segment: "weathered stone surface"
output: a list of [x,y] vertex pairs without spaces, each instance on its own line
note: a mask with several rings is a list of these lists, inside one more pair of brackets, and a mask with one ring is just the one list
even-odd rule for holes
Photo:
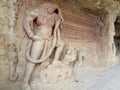
[[8,65],[9,67],[8,62],[7,53],[6,40],[8,32],[9,28],[8,30],[9,26],[9,2],[6,0],[1,0],[0,3],[0,14],[1,12],[0,19],[0,87],[3,86],[7,86],[9,81],[8,79],[9,75],[9,72]]
[[[70,45],[74,47],[79,48],[82,62],[84,64],[100,66],[103,66],[112,64],[116,62],[116,52],[113,38],[115,34],[115,30],[114,23],[116,19],[120,14],[120,1],[118,0],[67,0],[49,0],[47,1],[53,2],[59,5],[62,10],[62,13],[65,21],[63,25],[63,30],[61,31],[62,37],[66,45]],[[19,74],[18,81],[21,81],[25,67],[26,63],[25,58],[25,53],[27,46],[27,41],[28,41],[27,37],[24,32],[22,26],[22,21],[25,14],[25,10],[34,6],[40,5],[38,4],[42,2],[45,0],[0,0],[0,86],[0,90],[5,89],[10,89],[9,87],[3,88],[6,86],[10,86],[8,82],[9,82],[9,69],[10,67],[8,54],[9,50],[8,46],[13,44],[14,43],[16,47],[14,49],[11,57],[17,56],[18,54],[18,60],[17,73]],[[81,61],[79,61],[77,67],[79,66],[81,69]],[[56,69],[49,69],[54,72],[56,72]],[[57,81],[57,79],[53,77],[53,81]],[[48,79],[52,80],[51,77]],[[48,73],[50,76],[50,71]],[[13,2],[12,4],[10,3]],[[89,15],[92,14],[94,15]]]

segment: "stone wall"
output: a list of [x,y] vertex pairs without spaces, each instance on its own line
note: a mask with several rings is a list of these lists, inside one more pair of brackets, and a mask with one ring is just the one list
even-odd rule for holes
[[[74,3],[76,2],[70,1],[65,3],[66,0],[48,0],[54,2],[59,5],[62,10],[63,18],[64,16],[65,21],[63,25],[63,29],[61,32],[62,38],[64,41],[66,45],[71,45],[74,47],[78,48],[80,51],[82,56],[83,56],[86,63],[99,66],[101,65],[105,66],[108,62],[113,63],[112,60],[113,58],[115,62],[114,54],[115,55],[113,48],[114,48],[113,35],[114,37],[114,21],[115,21],[118,14],[118,12],[114,10],[110,12],[107,16],[103,18],[88,14],[79,10],[79,4]],[[22,26],[22,21],[25,15],[25,11],[29,8],[39,5],[43,0],[0,0],[0,14],[1,12],[0,19],[0,90],[2,90],[2,88],[1,87],[11,86],[10,85],[9,81],[10,81],[9,77],[10,69],[10,63],[12,59],[9,58],[15,58],[17,54],[18,61],[17,72],[19,75],[18,81],[20,81],[22,78],[25,67],[24,67],[26,62],[25,59],[25,53],[27,46],[27,41],[28,41],[27,37],[24,32]],[[11,49],[12,45],[14,48]],[[111,61],[108,59],[112,58]],[[113,15],[112,12],[115,11]],[[8,87],[8,88],[8,90],[11,89]],[[12,56],[14,53],[13,57]]]
[[99,66],[104,66],[108,65],[109,61],[108,59],[109,55],[108,53],[109,51],[109,32],[108,34],[109,28],[109,23],[107,17],[102,17],[91,15],[81,11],[78,13],[72,12],[68,10],[69,11],[64,10],[63,12],[63,16],[65,20],[64,25],[63,23],[63,28],[64,28],[61,32],[64,41],[69,43],[69,44],[74,46],[80,49],[81,53],[81,55],[85,58],[85,62],[88,63],[92,65]]
[[9,83],[8,82],[9,68],[8,70],[9,62],[7,56],[7,39],[9,28],[9,14],[10,16],[9,9],[10,11],[9,6],[9,2],[6,0],[1,0],[0,3],[0,14],[1,12],[0,19],[0,86],[4,86]]
[[71,43],[71,41],[78,42],[84,42],[82,41],[88,42],[92,42],[96,39],[98,38],[97,35],[98,33],[99,35],[99,31],[98,28],[99,30],[98,23],[99,25],[98,21],[98,18],[94,16],[88,15],[87,13],[81,12],[79,14],[68,11],[64,11],[63,13],[63,17],[65,21],[63,25],[63,30],[61,31],[63,36],[63,39],[67,39],[67,40],[69,39]]
[[[75,9],[74,11],[74,8],[66,7],[65,4],[62,3],[62,1],[59,3],[54,1],[52,2],[58,3],[62,11],[63,17],[65,21],[63,25],[63,30],[61,32],[62,37],[64,41],[64,42],[68,42],[65,44],[69,44],[76,47],[76,48],[80,49],[81,53],[81,55],[85,58],[85,62],[91,63],[92,64],[101,65],[100,61],[105,60],[104,59],[104,57],[102,58],[98,58],[101,57],[101,52],[103,48],[101,48],[102,43],[101,36],[101,32],[103,31],[100,31],[101,27],[99,21],[99,17],[93,16],[95,15],[90,15],[86,13],[79,10],[79,12]],[[19,53],[18,51],[19,62],[18,71],[21,71],[22,69],[22,72],[18,72],[18,73],[22,73],[24,69],[25,68],[21,67],[25,65],[25,58],[24,59],[26,45],[28,40],[23,30],[22,25],[22,21],[25,15],[25,10],[28,10],[26,9],[31,8],[38,5],[42,0],[40,1],[32,2],[28,0],[23,1],[19,2],[18,3],[19,7],[18,7],[19,12],[17,16],[18,17],[17,19],[16,28],[15,30],[18,38],[17,45],[20,49]],[[72,4],[68,4],[69,7]],[[21,77],[22,79],[22,75],[20,75]],[[101,62],[103,63],[105,61]]]

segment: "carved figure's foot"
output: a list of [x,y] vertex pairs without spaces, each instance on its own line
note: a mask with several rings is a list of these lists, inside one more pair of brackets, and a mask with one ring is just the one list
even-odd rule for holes
[[17,73],[13,72],[15,73],[11,73],[10,76],[10,80],[14,81],[15,80],[16,80],[18,76]]
[[62,61],[56,60],[55,59],[52,63],[53,65],[61,62]]
[[46,68],[47,68],[47,66],[51,63],[48,61],[46,61],[41,64],[41,69]]
[[32,90],[29,84],[28,83],[24,83],[23,81],[21,88],[23,89],[21,90]]

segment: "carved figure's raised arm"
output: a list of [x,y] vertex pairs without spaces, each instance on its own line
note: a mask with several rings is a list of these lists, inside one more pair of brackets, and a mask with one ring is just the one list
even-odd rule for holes
[[27,12],[26,11],[26,16],[23,21],[23,27],[29,38],[32,38],[34,35],[33,27],[33,23],[34,19],[36,19],[38,16],[38,10],[36,9],[31,10],[33,11]]

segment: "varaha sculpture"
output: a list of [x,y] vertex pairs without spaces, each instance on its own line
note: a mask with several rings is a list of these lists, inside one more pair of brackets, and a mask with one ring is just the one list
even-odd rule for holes
[[64,45],[61,40],[60,33],[60,28],[62,21],[63,23],[63,18],[61,14],[60,9],[56,4],[48,3],[42,3],[44,4],[40,4],[37,8],[33,9],[32,10],[27,12],[25,17],[23,21],[23,27],[25,32],[28,36],[29,39],[28,48],[26,52],[26,57],[25,57],[27,61],[26,68],[23,79],[22,85],[22,89],[25,90],[31,90],[31,88],[29,84],[31,76],[36,65],[37,64],[39,63],[42,67],[43,66],[47,67],[46,66],[51,63],[50,59],[49,58],[54,51],[55,51],[54,60],[52,60],[53,62],[59,60],[60,54],[62,50]]

